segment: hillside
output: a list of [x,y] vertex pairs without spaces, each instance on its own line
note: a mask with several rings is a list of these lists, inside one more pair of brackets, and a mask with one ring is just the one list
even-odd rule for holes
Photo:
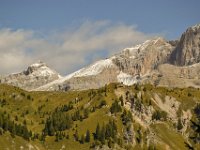
[[194,123],[198,123],[198,119],[200,108],[198,104],[200,101],[199,89],[189,88],[175,88],[155,87],[149,84],[141,85],[125,86],[121,84],[114,84],[114,83],[95,90],[72,91],[64,92],[28,92],[12,86],[0,84],[0,143],[1,149],[44,149],[70,149],[68,150],[85,149],[166,149],[183,150],[192,147],[196,149],[200,148],[198,142],[199,133]]

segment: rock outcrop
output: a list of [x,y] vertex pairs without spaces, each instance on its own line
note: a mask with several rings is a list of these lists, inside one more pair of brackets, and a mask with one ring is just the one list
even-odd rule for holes
[[159,37],[159,38],[154,39],[145,41],[144,43],[131,48],[127,48],[123,50],[120,54],[114,56],[113,59],[114,65],[115,63],[122,72],[135,76],[136,75],[142,76],[146,74],[147,74],[153,70],[157,69],[158,65],[162,64],[167,62],[169,58],[173,48],[174,47],[162,38]]
[[200,62],[200,24],[192,27],[189,27],[182,35],[180,41],[179,41],[177,46],[173,52],[171,56],[170,61],[171,63],[179,66],[190,65]]

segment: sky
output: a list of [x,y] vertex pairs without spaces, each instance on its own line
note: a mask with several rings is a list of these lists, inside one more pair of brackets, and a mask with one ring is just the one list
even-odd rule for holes
[[188,27],[200,23],[200,0],[110,0],[25,0],[0,0],[0,74],[4,75],[15,72],[19,72],[23,70],[29,65],[40,60],[45,62],[48,66],[56,70],[62,75],[66,75],[98,60],[109,57],[116,53],[120,52],[124,47],[130,47],[145,41],[145,40],[161,36],[168,40],[179,39],[181,35]]

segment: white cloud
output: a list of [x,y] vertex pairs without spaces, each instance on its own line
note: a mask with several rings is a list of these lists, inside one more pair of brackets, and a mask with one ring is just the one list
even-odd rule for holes
[[97,54],[101,53],[100,57],[112,55],[119,52],[121,48],[131,46],[142,42],[147,39],[151,38],[153,35],[143,33],[137,30],[135,26],[126,25],[122,23],[114,24],[108,21],[100,21],[94,22],[86,21],[77,28],[70,31],[67,30],[63,31],[58,31],[54,34],[43,37],[38,36],[38,32],[27,30],[22,30],[0,29],[0,74],[6,74],[14,72],[20,71],[25,68],[30,64],[38,60],[41,60],[45,62],[51,67],[55,69],[62,74],[66,74],[71,72],[85,65],[94,61],[98,58]]

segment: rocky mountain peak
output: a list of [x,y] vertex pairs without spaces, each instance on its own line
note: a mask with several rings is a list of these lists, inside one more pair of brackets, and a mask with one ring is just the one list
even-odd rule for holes
[[170,60],[172,64],[179,65],[179,66],[190,65],[200,62],[200,24],[197,24],[197,25],[190,27],[183,33],[178,44],[172,54]]
[[197,24],[191,27],[189,27],[193,30],[199,30],[200,28],[200,24]]
[[46,63],[45,63],[40,60],[39,61],[30,65],[29,67],[35,68],[39,68],[43,66],[47,66]]
[[40,61],[39,61],[35,63],[30,65],[23,73],[26,75],[37,76],[37,77],[41,76],[45,77],[48,76],[52,76],[56,75],[60,76],[57,72],[47,66],[44,62]]
[[130,48],[125,48],[120,54],[116,55],[117,56],[113,58],[113,62],[118,66],[119,66],[120,70],[126,73],[134,75],[143,75],[154,69],[160,64],[166,62],[171,53],[172,48],[173,46],[167,42],[167,41],[162,38],[158,37],[151,40],[148,40],[143,43]]
[[62,77],[54,70],[48,67],[44,62],[40,61],[37,62],[27,67],[27,69],[19,73],[11,74],[0,78],[1,83],[5,83],[20,87],[21,88],[28,90],[31,90],[36,88],[53,81],[58,79]]
[[24,71],[25,74],[28,75],[34,72],[35,71],[36,71],[42,68],[48,68],[46,64],[44,62],[40,61],[39,61],[35,63],[30,65],[31,66],[28,66],[27,70]]

